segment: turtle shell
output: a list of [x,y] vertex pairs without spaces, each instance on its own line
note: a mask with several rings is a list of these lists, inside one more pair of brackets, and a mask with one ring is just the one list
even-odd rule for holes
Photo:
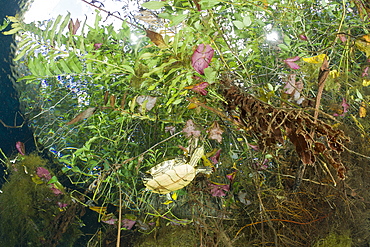
[[197,163],[204,153],[204,148],[202,147],[196,149],[191,157],[188,164],[184,158],[178,158],[170,160],[165,161],[155,166],[148,171],[152,177],[144,179],[144,184],[146,188],[155,193],[166,194],[176,190],[178,190],[188,185],[194,178],[197,173],[195,167]]
[[165,194],[169,193],[173,191],[178,190],[186,186],[195,178],[196,172],[194,167],[186,163],[182,163],[173,167],[172,169],[167,170],[162,173],[156,174],[151,178],[153,179],[146,180],[145,186],[154,193]]

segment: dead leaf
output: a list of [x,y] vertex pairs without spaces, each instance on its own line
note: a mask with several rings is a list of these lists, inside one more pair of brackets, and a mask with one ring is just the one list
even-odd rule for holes
[[109,91],[106,91],[104,95],[104,105],[106,105],[108,101],[109,93]]
[[70,32],[74,35],[76,34],[78,29],[80,26],[80,22],[77,18],[75,22],[74,23],[71,17],[69,24],[68,23],[68,27]]
[[157,47],[162,48],[166,48],[167,46],[161,34],[158,33],[150,30],[146,30],[146,35]]
[[142,112],[142,109],[147,109],[145,110],[150,111],[155,106],[157,99],[156,97],[149,96],[145,95],[141,95],[136,98],[136,102],[140,105],[139,112]]
[[65,124],[70,125],[80,121],[84,119],[86,119],[92,116],[96,110],[98,108],[96,107],[91,107],[77,115],[76,117],[67,123]]
[[324,60],[320,68],[318,80],[319,87],[325,82],[328,76],[330,71],[329,68],[328,60],[324,56]]
[[116,98],[114,95],[111,95],[109,100],[110,104],[111,107],[114,108],[115,108],[115,104]]
[[185,134],[186,137],[189,137],[194,136],[196,138],[200,136],[201,132],[198,130],[196,130],[196,126],[192,120],[191,119],[187,121],[185,126],[183,130],[182,130]]
[[222,133],[224,132],[220,127],[218,123],[218,122],[215,121],[212,125],[210,131],[209,129],[209,134],[208,138],[210,139],[217,140],[220,144],[222,140]]

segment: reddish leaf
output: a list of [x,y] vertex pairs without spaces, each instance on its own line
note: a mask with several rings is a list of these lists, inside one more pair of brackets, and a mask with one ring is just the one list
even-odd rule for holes
[[94,49],[97,50],[101,48],[102,44],[103,43],[95,43],[94,45]]
[[284,60],[284,61],[288,66],[289,67],[292,69],[299,69],[300,67],[299,65],[295,63],[295,62],[299,60],[301,58],[298,56],[294,56],[296,57],[289,58]]
[[45,168],[41,167],[37,167],[36,172],[37,176],[40,178],[45,178],[48,182],[52,177],[49,171]]
[[226,195],[225,191],[226,192],[229,191],[230,187],[231,186],[224,184],[226,185],[216,184],[210,183],[209,186],[211,190],[210,193],[211,191],[212,196],[221,197]]
[[190,86],[183,88],[185,89],[189,89],[200,94],[204,96],[207,95],[208,91],[204,89],[210,84],[207,82],[203,82]]
[[18,141],[17,143],[16,141],[16,148],[21,155],[25,155],[25,146],[23,142]]
[[308,39],[306,35],[302,34],[300,34],[299,36],[299,40],[300,39],[304,41],[307,41]]
[[209,157],[209,158],[214,165],[218,163],[219,161],[220,154],[222,150],[223,149],[219,149],[213,156]]
[[204,69],[208,67],[214,54],[214,49],[209,45],[200,44],[194,52],[192,56],[192,66],[198,73],[203,75],[204,73]]

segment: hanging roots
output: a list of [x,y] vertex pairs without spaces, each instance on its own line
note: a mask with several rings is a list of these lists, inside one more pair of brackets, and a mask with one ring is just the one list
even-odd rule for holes
[[260,149],[272,148],[277,144],[284,144],[284,135],[291,141],[302,162],[305,164],[314,165],[316,158],[320,153],[325,157],[327,162],[331,164],[335,169],[340,179],[345,179],[346,167],[341,163],[340,154],[344,151],[343,142],[349,141],[348,137],[344,135],[343,131],[336,129],[329,125],[319,120],[315,120],[312,116],[302,110],[294,109],[290,109],[276,108],[255,98],[251,95],[241,92],[240,89],[224,81],[225,88],[224,94],[227,104],[227,109],[229,113],[233,115],[238,114],[243,125],[257,137]]

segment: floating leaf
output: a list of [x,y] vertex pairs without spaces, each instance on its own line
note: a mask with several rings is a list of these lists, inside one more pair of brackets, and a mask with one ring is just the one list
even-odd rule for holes
[[284,60],[284,61],[288,66],[289,67],[292,69],[299,69],[300,67],[299,65],[295,63],[295,62],[299,60],[301,58],[298,56],[294,56],[296,57],[289,58]]
[[192,66],[198,73],[203,75],[204,73],[204,69],[208,67],[214,54],[214,49],[209,45],[200,44],[194,52],[192,56]]
[[154,44],[160,48],[166,48],[167,46],[161,34],[158,33],[153,31],[147,30],[146,31],[146,35]]
[[328,58],[326,54],[322,54],[312,57],[306,58],[302,58],[302,60],[308,63],[318,64],[319,63],[323,63],[325,58],[328,60]]
[[96,111],[97,107],[91,107],[77,115],[76,117],[67,123],[67,125],[73,124],[87,118],[91,117],[94,113]]

